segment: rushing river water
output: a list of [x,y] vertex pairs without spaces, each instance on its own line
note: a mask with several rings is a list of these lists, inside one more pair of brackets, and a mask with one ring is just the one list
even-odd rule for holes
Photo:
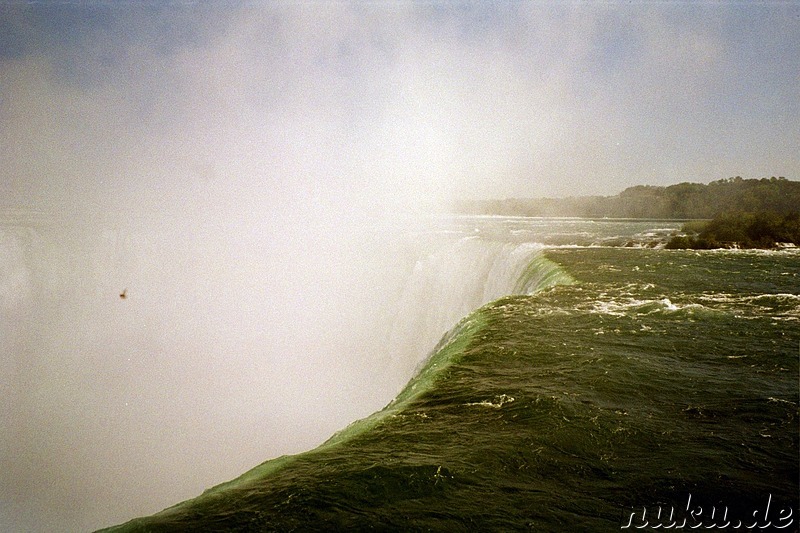
[[347,427],[314,450],[267,461],[237,479],[151,517],[138,519],[117,528],[121,531],[202,530],[285,531],[342,530],[497,531],[609,531],[628,528],[685,527],[798,530],[798,359],[800,355],[800,255],[795,251],[674,251],[661,248],[666,238],[680,226],[673,222],[459,217],[440,221],[439,248],[420,257],[406,282],[393,337],[426,336],[426,327],[402,313],[420,312],[420,305],[402,305],[402,300],[428,298],[426,323],[451,320],[450,330],[418,368],[416,375],[387,407]]

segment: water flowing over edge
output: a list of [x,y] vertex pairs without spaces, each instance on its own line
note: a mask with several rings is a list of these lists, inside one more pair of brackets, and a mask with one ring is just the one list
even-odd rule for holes
[[[226,498],[225,493],[230,490],[246,489],[249,483],[258,481],[284,468],[301,456],[307,457],[345,443],[379,425],[383,420],[400,412],[416,399],[434,387],[440,376],[462,356],[475,335],[479,333],[486,323],[480,307],[509,295],[530,295],[556,286],[574,284],[575,280],[557,264],[543,256],[543,246],[529,243],[516,245],[493,243],[470,237],[455,242],[454,247],[478,245],[483,249],[484,267],[489,266],[489,270],[478,274],[477,279],[484,280],[483,294],[479,304],[446,333],[418,368],[413,377],[397,396],[384,408],[363,419],[357,420],[335,434],[317,448],[294,455],[286,455],[268,460],[234,479],[209,488],[196,498],[184,501],[155,514],[151,518],[181,515],[183,510],[202,502]],[[136,531],[147,525],[149,517],[141,517],[101,531]],[[452,259],[452,249],[446,249],[443,256]],[[412,287],[416,281],[413,276],[409,283]],[[418,263],[416,272],[423,270]],[[498,285],[498,279],[506,285]]]

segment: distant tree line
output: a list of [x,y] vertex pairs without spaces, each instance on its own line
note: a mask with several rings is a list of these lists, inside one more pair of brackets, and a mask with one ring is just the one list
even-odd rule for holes
[[696,221],[685,224],[682,229],[687,235],[674,236],[667,244],[666,248],[676,249],[680,248],[707,249],[732,247],[751,248],[773,248],[781,244],[793,244],[800,247],[800,212],[796,211],[783,214],[772,211],[752,212],[731,212],[719,214],[710,221]]
[[631,187],[614,196],[590,196],[559,198],[485,200],[464,202],[458,206],[459,212],[470,214],[489,214],[519,216],[568,216],[594,218],[710,219],[724,213],[741,212],[770,212],[783,215],[798,211],[800,204],[800,182],[778,177],[755,179],[746,179],[738,176],[705,184],[687,182],[664,187],[643,185]]

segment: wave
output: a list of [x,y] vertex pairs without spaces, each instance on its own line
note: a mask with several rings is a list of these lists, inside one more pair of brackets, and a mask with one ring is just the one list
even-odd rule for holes
[[625,300],[601,300],[588,303],[589,308],[589,312],[600,314],[615,316],[636,316],[647,315],[656,313],[667,314],[679,313],[682,315],[694,313],[711,312],[714,310],[697,303],[683,303],[677,304],[672,302],[669,298],[663,297],[658,299],[639,299],[633,298]]
[[695,315],[726,314],[742,317],[758,317],[769,316],[773,318],[788,318],[800,316],[800,295],[786,293],[746,295],[735,295],[727,293],[714,293],[695,295],[675,294],[671,297],[639,298],[631,296],[628,291],[621,289],[615,297],[584,302],[575,307],[575,311],[619,317],[625,316],[638,317],[654,314],[683,318]]

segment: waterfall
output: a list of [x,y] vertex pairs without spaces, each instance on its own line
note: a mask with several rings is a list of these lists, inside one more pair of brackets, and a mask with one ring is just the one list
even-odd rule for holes
[[504,296],[514,294],[530,294],[555,284],[571,282],[571,278],[556,265],[543,257],[541,243],[512,243],[485,239],[475,236],[467,236],[422,255],[416,262],[407,280],[398,304],[389,339],[390,352],[395,360],[410,370],[417,366],[433,349],[441,338],[463,317],[483,305]]

